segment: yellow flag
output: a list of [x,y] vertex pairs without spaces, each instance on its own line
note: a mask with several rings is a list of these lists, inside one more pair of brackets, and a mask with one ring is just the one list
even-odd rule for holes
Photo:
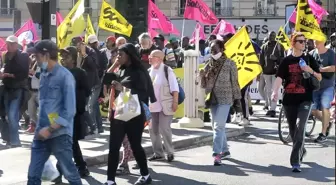
[[63,22],[58,26],[57,31],[57,40],[58,48],[61,49],[62,49],[69,46],[73,37],[79,36],[82,34],[86,27],[85,22],[83,15],[79,16],[79,18],[72,20],[73,17],[76,13],[78,8],[81,3],[82,0],[78,1],[69,13],[65,18]]
[[307,0],[298,0],[297,11],[296,23],[295,30],[301,32],[305,35],[306,38],[319,41],[326,41],[326,37],[323,32],[322,32],[318,23],[312,12]]
[[290,48],[290,41],[288,37],[285,33],[283,28],[282,25],[279,29],[278,33],[276,37],[277,42],[281,44],[284,47],[285,51],[289,50]]
[[133,26],[130,24],[128,22],[121,14],[104,0],[103,0],[100,14],[99,23],[99,27],[105,30],[121,34],[130,37],[130,36],[132,32]]
[[86,44],[88,41],[87,38],[88,40],[88,36],[93,34],[94,35],[95,35],[95,31],[94,29],[89,15],[87,15],[87,23],[85,36],[85,40]]
[[236,63],[238,71],[238,79],[240,87],[241,88],[245,87],[248,83],[252,81],[262,70],[256,53],[245,26],[239,30],[225,45],[225,54]]

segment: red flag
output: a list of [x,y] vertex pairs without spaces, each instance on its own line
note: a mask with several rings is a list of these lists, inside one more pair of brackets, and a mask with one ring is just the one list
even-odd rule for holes
[[166,19],[166,20],[169,24],[169,33],[174,34],[178,36],[180,36],[180,32],[179,31],[174,25],[169,18],[165,15],[164,15]]
[[19,44],[22,45],[23,49],[25,49],[25,46],[29,43],[38,40],[38,37],[36,29],[34,24],[31,18],[14,34],[17,38],[18,37]]
[[203,0],[187,0],[186,3],[185,7],[184,18],[189,19],[195,20],[205,24],[217,24],[218,20],[214,13],[211,10]]
[[150,29],[159,29],[166,33],[169,33],[169,25],[164,15],[156,5],[151,1],[153,0],[147,0],[149,1],[148,6],[148,24]]
[[190,41],[190,43],[194,43],[196,40],[196,31],[199,31],[199,40],[206,40],[206,37],[201,25],[198,23],[197,23],[194,31],[192,35],[192,37]]
[[6,51],[6,43],[1,37],[0,39],[0,52],[5,51]]
[[57,27],[62,23],[64,19],[63,19],[62,15],[58,12],[56,12],[56,21]]
[[221,20],[217,25],[211,34],[214,35],[226,35],[227,33],[231,33],[235,34],[236,31],[233,25],[230,23],[223,20]]

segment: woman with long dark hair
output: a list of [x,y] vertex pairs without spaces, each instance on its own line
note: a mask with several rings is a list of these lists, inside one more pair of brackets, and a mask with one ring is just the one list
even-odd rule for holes
[[[300,165],[301,162],[306,153],[306,149],[304,147],[305,129],[306,123],[309,117],[312,108],[313,96],[313,89],[310,84],[309,79],[310,77],[316,78],[321,82],[322,77],[319,71],[319,66],[313,57],[304,53],[306,46],[306,38],[302,33],[296,32],[291,36],[292,53],[283,59],[279,66],[277,73],[272,96],[272,100],[275,101],[278,99],[278,94],[280,86],[284,83],[284,94],[282,102],[289,127],[290,134],[293,141],[293,145],[290,160],[293,172],[301,172]],[[298,118],[298,124],[296,123]]]
[[[108,176],[106,185],[116,185],[115,178],[119,160],[119,151],[123,140],[126,134],[127,135],[136,161],[140,169],[141,176],[135,184],[138,185],[149,184],[152,180],[149,174],[146,157],[145,153],[141,145],[142,135],[144,128],[144,124],[146,120],[145,115],[144,107],[141,107],[141,115],[138,116],[126,122],[114,119],[112,115],[110,119],[111,123],[110,130],[110,142],[108,160]],[[152,103],[156,101],[154,91],[148,71],[144,68],[134,45],[129,43],[128,43],[118,47],[118,54],[114,66],[116,68],[120,67],[117,73],[108,73],[104,78],[105,83],[110,83],[116,91],[116,96],[125,87],[131,90],[131,94],[137,94],[140,102],[142,102],[148,105],[149,99]]]

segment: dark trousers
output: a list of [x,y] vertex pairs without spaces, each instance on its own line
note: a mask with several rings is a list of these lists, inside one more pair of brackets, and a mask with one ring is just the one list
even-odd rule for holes
[[248,99],[249,85],[246,85],[245,87],[241,89],[241,93],[242,99],[241,97],[241,102],[243,117],[247,119],[249,119],[249,112]]
[[82,152],[78,141],[85,138],[87,131],[87,125],[85,121],[86,120],[84,116],[84,115],[88,113],[86,112],[82,113],[77,113],[74,118],[74,123],[73,142],[73,154],[74,160],[76,165],[79,170],[83,170],[86,169],[87,165],[83,158]]
[[80,146],[78,140],[74,138],[73,141],[73,154],[74,160],[76,165],[79,170],[83,170],[86,169],[87,164],[86,163],[83,158],[83,157]]
[[143,129],[144,131],[144,126],[145,118],[144,114],[136,117],[127,122],[125,122],[113,119],[111,120],[110,133],[109,153],[108,156],[108,171],[107,169],[108,180],[115,181],[116,171],[118,166],[119,160],[119,153],[121,146],[123,140],[126,134],[127,134],[132,151],[136,161],[139,166],[141,175],[145,176],[149,174],[147,163],[146,155],[143,148],[141,144]]
[[[291,165],[299,165],[300,163],[300,159],[303,154],[304,149],[305,150],[304,146],[305,130],[306,124],[309,117],[311,111],[312,103],[310,102],[304,102],[298,105],[292,105],[288,106],[284,105],[285,114],[286,116],[289,127],[289,131],[293,142],[292,153],[291,151],[290,161]],[[298,124],[297,123],[297,119],[299,119]]]

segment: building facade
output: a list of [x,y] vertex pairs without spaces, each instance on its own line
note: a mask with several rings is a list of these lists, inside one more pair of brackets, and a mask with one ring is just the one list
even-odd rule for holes
[[[269,31],[277,31],[279,27],[285,24],[286,10],[286,5],[295,4],[298,0],[203,0],[211,8],[218,18],[227,20],[237,27],[244,25],[247,25],[248,30],[252,38],[257,38],[261,39],[266,36]],[[6,37],[14,32],[13,25],[14,20],[13,15],[15,11],[21,11],[21,23],[23,24],[30,16],[28,9],[26,5],[26,1],[31,2],[38,1],[36,0],[0,0],[0,37]],[[184,7],[187,0],[154,0],[158,7],[169,17],[177,28],[182,32]],[[336,11],[335,0],[320,0],[325,9],[331,14],[320,24],[327,34],[332,31],[335,31],[335,13]],[[94,26],[97,26],[97,22],[101,6],[102,0],[85,0],[86,12],[90,14]],[[56,0],[58,5],[57,10],[65,17],[69,11],[78,0]],[[191,35],[195,27],[195,21],[187,20],[185,23],[184,35]],[[215,25],[204,25],[204,31],[207,35],[213,30]],[[98,34],[103,37],[110,34],[101,30]],[[105,0],[113,6],[117,0]],[[131,4],[132,0],[128,0]]]

